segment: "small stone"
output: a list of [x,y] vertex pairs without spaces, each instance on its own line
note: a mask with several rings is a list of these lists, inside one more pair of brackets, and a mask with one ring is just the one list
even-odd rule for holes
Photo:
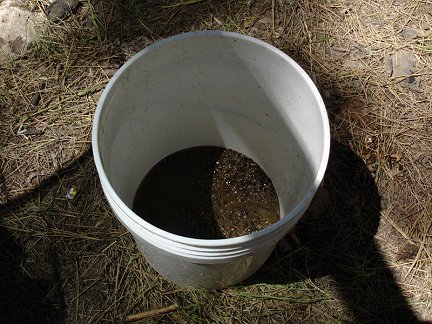
[[392,73],[391,77],[396,79],[400,79],[401,84],[414,83],[415,81],[415,77],[411,75],[413,74],[416,62],[416,58],[412,51],[403,49],[396,52],[392,57]]
[[32,105],[34,106],[38,106],[41,98],[41,95],[39,91],[37,91],[33,96],[32,101]]
[[117,69],[105,69],[103,70],[104,74],[108,77],[110,77],[114,76],[114,74],[119,70]]
[[266,18],[259,19],[259,20],[255,22],[255,23],[250,30],[251,37],[252,36],[260,39],[264,39],[265,38],[265,34],[268,29],[269,26],[271,26],[272,22],[270,18],[266,17]]
[[422,89],[420,85],[420,81],[414,78],[414,81],[411,83],[408,82],[406,85],[407,88],[415,92],[421,93],[422,91]]
[[78,6],[79,2],[79,0],[56,0],[50,4],[45,10],[47,18],[52,21],[57,21],[69,17],[73,11]]
[[365,70],[367,67],[367,65],[363,62],[360,60],[353,60],[349,59],[344,62],[343,66],[346,68],[359,71],[360,70]]
[[32,105],[34,106],[38,106],[41,99],[41,91],[45,86],[45,81],[42,80],[38,85],[38,88],[36,92],[33,96],[32,99]]
[[22,6],[17,2],[13,0],[10,0],[1,2],[0,7],[0,63],[16,57],[25,53],[25,52],[37,38],[39,34],[39,31],[44,29],[46,20],[43,13],[33,12]]
[[419,37],[425,37],[426,35],[425,31],[421,29],[408,27],[405,27],[403,30],[402,34],[405,39],[408,40],[412,40]]
[[409,242],[405,242],[404,244],[399,247],[397,252],[396,259],[398,261],[410,259],[412,259],[415,257],[419,250],[419,246]]

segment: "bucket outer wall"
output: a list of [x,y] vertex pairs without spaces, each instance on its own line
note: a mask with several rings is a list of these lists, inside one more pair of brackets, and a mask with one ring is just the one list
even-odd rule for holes
[[[304,214],[323,178],[329,156],[330,134],[326,109],[317,89],[305,72],[287,55],[270,45],[248,36],[223,31],[201,31],[182,34],[152,44],[127,61],[109,82],[100,99],[94,118],[92,137],[94,159],[105,196],[116,216],[132,235],[139,249],[149,264],[164,277],[180,285],[209,289],[220,289],[242,281],[258,270],[270,255],[279,240],[291,230]],[[281,202],[281,220],[260,231],[236,238],[209,240],[182,237],[165,231],[150,224],[130,210],[133,194],[146,172],[165,156],[185,148],[200,145],[212,145],[228,147],[248,156],[258,163],[271,178]],[[151,76],[152,71],[169,66],[170,70]],[[143,169],[139,169],[142,157],[151,158]],[[195,78],[181,79],[183,74],[196,73]],[[190,69],[182,67],[177,71],[176,64],[190,64]],[[253,104],[263,93],[260,108]],[[206,44],[210,47],[222,44],[219,49],[206,50]],[[171,90],[163,94],[160,89],[169,85]],[[210,72],[206,71],[205,54],[208,59]],[[236,81],[242,88],[238,91],[233,91]],[[138,136],[143,136],[145,144],[140,146],[141,140]],[[212,83],[215,90],[205,86]],[[140,157],[134,160],[135,153]]]
[[[108,199],[111,207],[118,218],[132,235],[140,252],[144,255],[147,262],[160,274],[167,279],[182,286],[206,289],[219,289],[231,286],[246,279],[256,272],[264,263],[268,258],[274,249],[277,243],[286,233],[285,227],[273,235],[273,239],[259,241],[254,248],[245,252],[245,254],[228,257],[219,257],[213,256],[209,258],[201,257],[197,255],[192,256],[182,255],[162,248],[146,240],[147,236],[142,233],[136,231],[137,225],[127,217],[127,212],[123,211],[112,199]],[[290,228],[294,227],[297,220],[293,220],[292,224]],[[302,211],[299,215],[303,215]]]

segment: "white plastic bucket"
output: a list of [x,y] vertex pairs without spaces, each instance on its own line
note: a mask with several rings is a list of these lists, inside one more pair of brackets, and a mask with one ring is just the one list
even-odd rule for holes
[[[132,234],[139,248],[151,266],[166,278],[181,285],[212,289],[222,288],[244,280],[258,269],[270,255],[276,244],[299,220],[309,205],[323,177],[328,160],[330,141],[328,119],[323,102],[314,84],[303,70],[284,53],[262,41],[240,34],[217,31],[203,31],[182,34],[158,42],[144,49],[124,64],[108,84],[98,104],[93,125],[93,151],[95,161],[104,192],[116,216]],[[236,238],[213,240],[187,238],[169,233],[150,224],[134,213],[131,209],[135,193],[143,178],[153,166],[166,156],[183,149],[203,145],[223,146],[240,152],[257,162],[272,180],[279,197],[281,218],[278,222],[260,231]]]

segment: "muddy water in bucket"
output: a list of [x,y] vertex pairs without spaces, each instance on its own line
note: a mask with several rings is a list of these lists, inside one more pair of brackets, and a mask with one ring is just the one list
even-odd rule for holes
[[242,154],[225,148],[209,146],[191,148],[177,152],[167,157],[154,166],[143,180],[136,193],[133,205],[133,209],[136,213],[155,226],[175,234],[192,238],[211,239],[231,238],[248,234],[265,228],[279,220],[279,204],[276,192],[270,179],[265,173],[254,161]]

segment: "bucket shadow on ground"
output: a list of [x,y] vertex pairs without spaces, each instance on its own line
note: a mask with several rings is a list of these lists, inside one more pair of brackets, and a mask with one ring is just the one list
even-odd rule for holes
[[[121,226],[110,213],[104,219],[103,208],[110,208],[101,198],[103,194],[95,168],[91,150],[86,150],[83,154],[40,182],[36,188],[11,200],[0,206],[0,323],[63,323],[72,319],[76,322],[79,315],[74,307],[78,304],[77,299],[83,296],[85,300],[83,306],[88,306],[88,317],[94,315],[92,307],[100,307],[107,299],[106,291],[97,284],[88,286],[87,278],[95,275],[88,269],[83,270],[81,267],[87,266],[86,253],[90,253],[94,257],[91,265],[92,269],[97,272],[100,285],[107,285],[111,281],[101,274],[101,269],[95,266],[94,259],[98,257],[97,251],[113,243],[104,229],[96,235],[97,224],[103,222],[112,227]],[[79,192],[72,202],[65,197],[67,188],[72,184],[78,184]],[[14,228],[10,228],[10,218],[19,218],[19,224]],[[64,214],[75,212],[86,217],[64,217]],[[77,239],[81,236],[89,238],[90,243]],[[97,201],[97,206],[89,206],[89,202]],[[97,215],[92,218],[87,208]],[[83,221],[89,224],[79,229]],[[32,208],[37,209],[37,215],[33,214]]]
[[[33,228],[24,228],[24,233],[5,227],[7,217],[17,217],[23,207],[33,201],[40,199],[65,177],[75,174],[82,163],[91,157],[91,153],[87,152],[65,168],[58,170],[55,174],[44,180],[35,189],[15,198],[0,206],[0,323],[62,323],[66,317],[67,309],[62,283],[61,273],[62,261],[55,240],[51,238],[42,238],[36,234],[37,230]],[[33,252],[37,250],[44,250],[44,256]],[[40,214],[43,219],[49,215]]]
[[380,221],[380,206],[381,200],[373,178],[362,160],[346,146],[333,140],[328,167],[324,180],[323,199],[329,199],[329,207],[325,213],[307,212],[296,227],[295,234],[301,245],[287,237],[295,248],[285,254],[276,250],[262,268],[252,277],[244,283],[284,283],[298,281],[307,278],[315,280],[329,276],[337,288],[337,296],[345,302],[356,323],[374,322],[393,323],[416,323],[417,319],[407,303],[391,272],[374,240]]
[[[0,322],[5,323],[25,323],[30,321],[33,323],[49,323],[61,322],[65,315],[64,308],[64,304],[62,292],[58,288],[59,283],[58,263],[54,248],[50,248],[52,264],[52,278],[32,278],[32,276],[22,271],[22,263],[28,262],[22,247],[16,242],[14,237],[6,230],[2,228],[0,223],[0,288],[1,292],[0,301]],[[32,262],[38,262],[34,260]]]

